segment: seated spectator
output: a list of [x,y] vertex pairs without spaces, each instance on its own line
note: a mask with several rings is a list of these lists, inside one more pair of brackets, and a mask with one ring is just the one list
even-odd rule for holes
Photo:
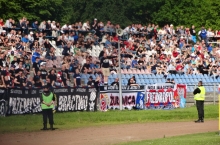
[[132,63],[132,68],[138,68],[138,58],[136,56],[132,61],[132,62],[131,65]]
[[115,78],[114,82],[111,83],[111,86],[115,86],[119,87],[119,78]]
[[168,72],[172,74],[176,74],[177,73],[175,65],[176,64],[172,61],[167,68],[167,72]]
[[171,82],[171,84],[175,84],[175,81],[172,77]]
[[90,87],[94,87],[95,85],[95,79],[94,81],[92,76],[90,76],[89,79],[88,83],[87,81],[87,86]]
[[52,82],[52,86],[55,87],[64,87],[64,84],[61,77],[60,73],[58,73],[57,76],[56,80]]
[[26,87],[30,88],[34,87],[35,81],[34,83],[33,77],[30,76],[27,78]]
[[170,78],[168,78],[165,83],[171,83],[171,82]]
[[24,35],[24,37],[22,37],[21,41],[25,43],[28,43],[29,42],[28,35]]
[[128,82],[127,86],[138,86],[140,85],[136,84],[135,78],[133,77],[129,79]]
[[46,53],[45,58],[51,60],[56,60],[55,51],[55,50],[52,46]]

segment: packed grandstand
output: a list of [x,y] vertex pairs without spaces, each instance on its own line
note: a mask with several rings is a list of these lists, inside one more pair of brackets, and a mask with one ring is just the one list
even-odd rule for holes
[[[152,84],[160,82],[163,83],[170,79],[174,79],[175,83],[181,83],[193,85],[200,80],[210,85],[220,82],[220,75],[219,58],[220,50],[217,43],[219,39],[220,33],[201,27],[200,31],[196,31],[194,26],[188,28],[183,26],[175,27],[171,24],[160,27],[154,24],[150,24],[146,26],[139,24],[133,24],[123,29],[123,36],[119,37],[116,33],[116,29],[120,28],[120,24],[113,24],[109,21],[105,24],[95,18],[92,22],[86,21],[85,23],[79,22],[72,24],[65,24],[62,26],[57,22],[48,20],[40,22],[36,21],[30,23],[25,17],[16,22],[11,18],[5,21],[0,18],[0,56],[1,76],[0,87],[41,87],[45,85],[52,87],[63,87],[68,86],[72,87],[93,86],[101,86],[106,83],[109,85],[117,85],[119,69],[121,69],[122,77],[122,85],[143,85]],[[120,43],[121,54],[121,68],[119,68],[118,52],[118,43]],[[206,91],[213,91],[213,87],[209,86]],[[188,88],[189,91],[193,91],[193,86]]]

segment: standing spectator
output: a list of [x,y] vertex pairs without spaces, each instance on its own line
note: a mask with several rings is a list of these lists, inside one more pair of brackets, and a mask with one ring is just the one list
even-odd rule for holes
[[69,42],[68,41],[67,46],[66,45],[63,49],[62,55],[67,56],[71,55],[70,54],[71,43]]
[[76,72],[73,77],[74,79],[74,86],[76,87],[80,87],[81,85],[81,77],[79,71],[79,69],[74,70],[76,71]]
[[39,60],[41,60],[39,59],[41,58],[37,57],[35,62],[33,64],[33,69],[35,76],[39,70],[40,66]]
[[32,59],[32,63],[34,63],[38,57],[39,60],[40,58],[40,49],[38,47],[34,53],[33,52]]
[[40,70],[41,74],[40,72],[41,75],[40,76],[42,80],[44,83],[45,85],[46,83],[46,79],[48,75],[48,72],[47,72],[45,64],[41,64],[41,69]]
[[190,29],[191,38],[195,45],[196,41],[196,33],[195,26],[193,24],[192,27]]
[[113,58],[108,56],[107,57],[106,51],[101,59],[100,63],[100,67],[102,70],[103,76],[104,74],[104,82],[106,85],[108,81],[108,77],[110,74],[110,68],[109,70],[110,64],[110,58]]
[[34,21],[32,24],[32,28],[36,30],[37,32],[38,30],[38,21]]

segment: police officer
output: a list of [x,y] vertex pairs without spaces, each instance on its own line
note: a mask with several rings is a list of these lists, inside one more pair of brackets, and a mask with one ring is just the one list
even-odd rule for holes
[[47,130],[47,118],[49,118],[50,129],[52,130],[56,130],[53,127],[54,122],[53,121],[53,112],[55,99],[55,95],[50,91],[48,86],[47,85],[42,88],[44,89],[42,94],[41,97],[41,105],[43,117],[43,129],[40,130]]
[[194,98],[196,101],[196,105],[198,113],[198,120],[195,121],[195,123],[200,123],[204,122],[204,105],[205,95],[206,91],[204,85],[203,87],[202,81],[199,81],[198,84],[198,88],[195,89],[193,93],[194,94]]

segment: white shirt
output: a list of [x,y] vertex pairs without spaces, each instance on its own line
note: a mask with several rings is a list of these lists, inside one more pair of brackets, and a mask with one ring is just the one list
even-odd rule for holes
[[33,41],[32,42],[34,41],[33,35],[32,37],[29,33],[28,37],[29,41]]
[[89,27],[90,28],[87,24],[88,23],[83,23],[82,30],[86,31]]
[[65,30],[68,29],[67,25],[66,24],[62,26],[61,30]]
[[52,23],[51,22],[51,27],[54,31],[56,29],[56,25]]

